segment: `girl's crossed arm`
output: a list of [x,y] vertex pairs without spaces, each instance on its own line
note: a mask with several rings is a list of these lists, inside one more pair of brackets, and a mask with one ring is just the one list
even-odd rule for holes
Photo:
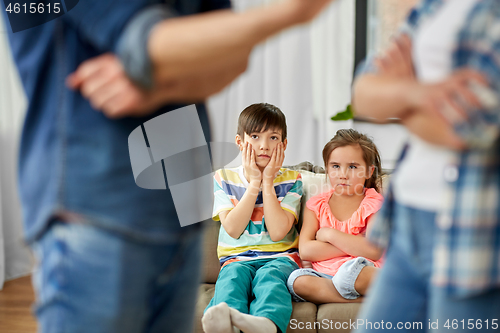
[[303,218],[303,223],[300,234],[299,243],[299,252],[302,260],[311,261],[321,261],[347,255],[346,253],[330,243],[316,239],[316,233],[319,228],[319,223],[314,213],[309,208],[305,208]]
[[[362,235],[351,235],[335,229],[327,228],[322,228],[317,231],[315,238],[321,241],[327,242],[342,251],[352,256],[360,257],[361,256],[371,260],[379,260],[383,253],[382,249],[378,248],[371,243]],[[367,229],[371,229],[369,222],[374,216],[373,214],[367,221]]]

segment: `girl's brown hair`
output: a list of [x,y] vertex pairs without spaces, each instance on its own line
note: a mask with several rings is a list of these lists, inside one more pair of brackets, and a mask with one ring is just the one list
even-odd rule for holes
[[373,188],[378,192],[380,192],[381,184],[381,159],[377,148],[371,139],[367,136],[358,132],[353,129],[342,129],[337,131],[336,135],[326,144],[323,150],[323,158],[326,170],[328,167],[328,162],[331,152],[335,149],[341,147],[353,145],[359,145],[363,152],[363,158],[368,168],[372,165],[376,168],[375,169],[371,177],[365,181],[365,188]]

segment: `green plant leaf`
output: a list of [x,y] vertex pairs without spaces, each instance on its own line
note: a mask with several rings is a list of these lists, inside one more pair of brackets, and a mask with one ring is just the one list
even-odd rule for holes
[[348,120],[353,118],[354,116],[351,105],[349,104],[344,111],[337,113],[335,116],[331,117],[331,120],[336,121],[343,121]]

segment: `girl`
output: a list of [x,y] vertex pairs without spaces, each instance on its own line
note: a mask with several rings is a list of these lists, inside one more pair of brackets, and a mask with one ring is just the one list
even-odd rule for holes
[[369,285],[381,264],[380,259],[383,252],[371,244],[364,237],[369,223],[382,204],[383,199],[379,191],[380,181],[378,173],[381,169],[380,156],[374,143],[366,136],[352,129],[343,129],[338,131],[333,139],[324,146],[323,155],[326,172],[332,187],[330,191],[313,197],[307,202],[299,242],[299,252],[302,260],[311,261],[313,268],[296,269],[288,278],[288,287],[295,301],[309,301],[318,304],[336,302],[358,302],[360,296],[364,295]]

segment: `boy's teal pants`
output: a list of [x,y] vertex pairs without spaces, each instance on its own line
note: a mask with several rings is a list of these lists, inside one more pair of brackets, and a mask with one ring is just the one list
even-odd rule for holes
[[296,263],[287,258],[271,258],[229,263],[221,269],[216,284],[214,296],[205,311],[209,308],[222,302],[226,302],[229,307],[236,309],[242,313],[258,316],[265,317],[273,321],[281,332],[286,332],[292,311],[291,296],[287,288],[286,282],[292,271],[299,268]]

